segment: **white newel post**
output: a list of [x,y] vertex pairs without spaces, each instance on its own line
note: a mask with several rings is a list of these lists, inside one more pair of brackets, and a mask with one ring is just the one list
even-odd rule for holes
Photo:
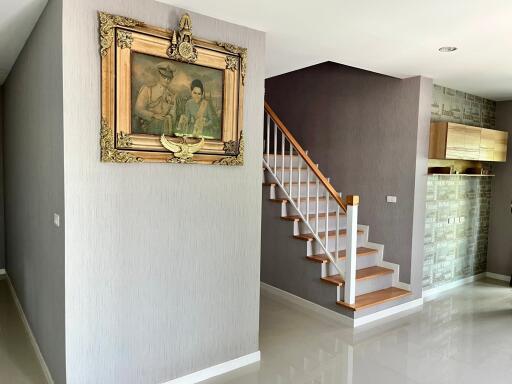
[[358,214],[359,196],[347,196],[347,225],[346,248],[345,280],[344,297],[344,301],[349,304],[355,304],[356,263],[357,241],[357,221]]

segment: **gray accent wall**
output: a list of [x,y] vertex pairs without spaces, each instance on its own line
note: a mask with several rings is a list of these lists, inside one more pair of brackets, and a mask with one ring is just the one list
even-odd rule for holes
[[[423,261],[423,240],[426,185],[426,174],[432,83],[430,79],[418,77],[402,80],[338,64],[328,62],[266,80],[266,100],[316,162],[338,190],[345,195],[355,194],[360,195],[359,222],[370,226],[369,241],[384,244],[384,260],[400,264],[400,281],[411,284],[415,298],[420,297]],[[397,196],[398,204],[386,204],[386,195]]]
[[5,233],[4,210],[4,157],[3,153],[4,133],[3,122],[4,118],[3,103],[4,105],[3,96],[3,88],[4,87],[0,86],[0,269],[5,269]]
[[[6,242],[6,267],[26,316],[55,382],[64,384],[66,379],[65,358],[65,336],[64,219],[63,99],[62,87],[62,1],[50,0],[48,4],[16,62],[4,86],[4,141],[5,198]],[[62,219],[60,228],[53,225],[53,213],[59,213]]]
[[496,117],[496,129],[509,132],[508,151],[508,158],[506,163],[493,163],[493,169],[495,176],[493,179],[489,234],[487,269],[490,272],[508,276],[512,274],[512,214],[511,210],[512,200],[512,101],[497,102]]
[[263,116],[265,37],[264,33],[196,14],[191,14],[194,34],[212,40],[231,42],[249,48],[248,76],[246,80],[244,111],[245,165],[240,167],[162,164],[116,164],[100,162],[100,63],[97,10],[136,18],[151,25],[174,28],[185,11],[150,0],[69,0],[64,3],[63,13],[65,201],[66,211],[66,315],[67,378],[69,383],[160,383],[258,351],[260,270],[262,120]]

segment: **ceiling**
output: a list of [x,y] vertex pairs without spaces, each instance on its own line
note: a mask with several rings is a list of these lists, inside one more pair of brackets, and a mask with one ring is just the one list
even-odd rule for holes
[[45,6],[48,0],[0,0],[0,85],[3,84],[21,50],[37,21]]
[[[197,0],[159,0],[188,10],[267,32],[266,75],[270,77],[325,61],[331,61],[401,78],[419,75],[433,78],[435,83],[497,100],[512,99],[512,52],[511,48],[512,24],[512,0],[358,0],[325,0],[315,1],[293,0],[224,0],[211,1]],[[437,50],[442,46],[455,46],[460,49],[452,53],[442,53]]]

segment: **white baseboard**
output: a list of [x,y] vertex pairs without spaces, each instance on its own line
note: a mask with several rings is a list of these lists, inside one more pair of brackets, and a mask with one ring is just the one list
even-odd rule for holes
[[509,282],[511,281],[511,276],[503,275],[490,272],[486,272],[486,276],[489,278],[491,278],[497,280]]
[[6,273],[5,269],[0,269],[0,275],[5,275]]
[[261,357],[260,351],[259,351],[222,363],[179,378],[177,378],[162,384],[194,384],[234,370],[260,361]]
[[485,272],[480,274],[472,276],[449,283],[444,285],[423,291],[423,298],[428,301],[434,299],[439,295],[444,292],[466,284],[485,278],[488,275]]
[[48,384],[54,384],[52,377],[47,365],[41,352],[37,342],[31,329],[15,290],[8,275],[7,277],[7,281],[14,300],[16,306],[28,335],[33,348],[35,352],[44,374]]
[[368,324],[372,322],[386,318],[421,306],[423,305],[423,298],[419,298],[399,305],[394,306],[378,312],[358,318],[354,319],[354,327],[356,327]]
[[351,327],[356,327],[370,323],[414,308],[423,305],[423,299],[419,299],[404,303],[378,312],[355,319],[348,317],[319,305],[272,286],[265,283],[261,282],[261,286],[262,292],[269,294],[282,301],[294,304],[308,310],[342,323],[344,325]]

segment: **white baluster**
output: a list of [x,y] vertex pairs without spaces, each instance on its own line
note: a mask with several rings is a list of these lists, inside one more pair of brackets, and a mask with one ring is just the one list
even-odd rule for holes
[[357,220],[358,214],[359,196],[347,196],[347,225],[346,248],[345,277],[344,301],[349,304],[355,304],[356,263],[357,241]]
[[315,221],[315,232],[318,233],[318,228],[319,228],[318,224],[319,220],[319,179],[320,178],[316,177],[316,211],[315,216],[316,214]]
[[266,151],[267,163],[269,163],[270,147],[270,117],[271,116],[267,115],[267,123],[266,142]]
[[337,262],[339,259],[339,241],[340,221],[340,217],[339,219],[340,212],[340,208],[339,204],[337,204],[336,215],[336,231],[335,250],[335,258]]
[[274,129],[274,174],[277,174],[277,130],[278,130],[277,126],[274,121],[273,123]]
[[[293,201],[292,190],[292,186],[293,168],[293,164],[292,160],[293,148],[292,144],[290,142],[290,152],[289,157],[290,155],[289,167],[289,171],[290,173],[289,178],[290,182],[289,187],[289,195],[291,200]],[[300,207],[299,208],[300,210]]]
[[282,131],[281,153],[281,158],[282,162],[281,167],[281,181],[284,187],[284,181],[285,183],[284,176],[285,157],[285,135]]
[[300,156],[298,156],[298,192],[297,205],[299,208],[300,211],[300,207],[301,189],[301,175],[302,157]]
[[326,201],[325,220],[325,230],[326,234],[325,243],[326,249],[329,250],[329,245],[328,247],[329,241],[328,242],[329,237],[329,230],[328,226],[329,214],[329,197],[330,195],[328,190],[326,188]]
[[309,219],[310,201],[310,169],[308,165],[307,168],[307,187],[306,206],[306,220],[309,224]]

